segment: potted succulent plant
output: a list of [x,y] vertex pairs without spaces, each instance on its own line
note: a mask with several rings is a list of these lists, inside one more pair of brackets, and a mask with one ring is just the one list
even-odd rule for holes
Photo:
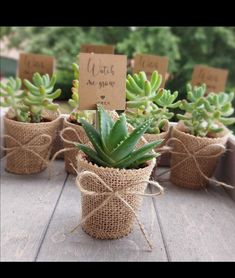
[[[64,118],[63,128],[62,135],[62,139],[64,143],[64,148],[65,170],[69,173],[76,174],[75,167],[76,169],[76,158],[79,151],[75,149],[72,143],[68,143],[70,142],[79,140],[81,143],[88,144],[89,140],[84,131],[81,125],[80,120],[85,118],[90,124],[94,124],[95,116],[95,111],[83,111],[79,110],[79,92],[78,94],[79,86],[79,66],[75,63],[73,63],[74,75],[73,85],[72,90],[72,95],[68,102],[70,106],[71,106],[73,110],[67,118]],[[71,166],[71,162],[72,164],[74,166]]]
[[115,119],[108,114],[101,106],[98,106],[98,127],[95,128],[82,118],[80,121],[93,147],[78,143],[76,145],[83,153],[78,155],[78,168],[80,172],[77,178],[78,185],[82,192],[82,227],[84,231],[95,238],[106,239],[114,239],[122,237],[128,234],[132,229],[135,218],[135,214],[139,207],[151,173],[155,164],[155,159],[158,155],[152,150],[162,142],[160,140],[149,143],[142,137],[145,132],[150,126],[151,120],[146,121],[130,132],[127,124],[125,115],[123,114]]
[[169,121],[175,114],[169,110],[179,107],[180,101],[176,101],[178,96],[178,92],[176,91],[172,93],[168,90],[161,88],[160,87],[162,81],[162,77],[157,71],[153,71],[150,82],[147,78],[145,72],[142,71],[138,73],[140,74],[128,75],[126,82],[126,89],[127,107],[126,114],[128,122],[135,127],[142,123],[147,119],[152,119],[152,121],[144,136],[147,141],[151,142],[158,139],[163,139],[164,141],[160,146],[164,146],[164,142],[169,138]]
[[[54,74],[51,79],[48,74],[42,76],[38,73],[33,74],[33,83],[27,80],[24,80],[25,89],[21,91],[21,85],[22,81],[18,78],[10,78],[6,84],[1,83],[1,90],[0,95],[2,100],[0,105],[3,107],[8,107],[9,109],[4,118],[6,161],[6,170],[13,173],[20,174],[30,174],[40,172],[47,167],[47,164],[51,150],[52,144],[57,127],[58,129],[59,120],[58,105],[54,104],[53,99],[57,98],[61,92],[59,89],[53,92],[54,87],[56,80],[56,75]],[[54,111],[54,119],[47,111]]]
[[201,188],[207,186],[214,171],[219,157],[224,151],[227,140],[230,132],[225,126],[233,124],[235,122],[235,118],[228,117],[234,112],[231,104],[234,97],[234,93],[226,93],[222,92],[217,94],[211,93],[206,96],[206,85],[192,87],[189,83],[187,86],[187,100],[183,100],[179,108],[185,111],[184,115],[178,114],[177,116],[180,121],[173,129],[172,134],[172,141],[173,147],[171,159],[171,172],[170,179],[175,185],[191,188]]

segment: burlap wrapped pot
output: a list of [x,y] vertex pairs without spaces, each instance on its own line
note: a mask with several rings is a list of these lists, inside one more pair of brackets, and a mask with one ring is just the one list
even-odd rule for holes
[[11,173],[20,174],[31,174],[40,172],[47,167],[49,157],[51,152],[52,146],[53,141],[55,137],[56,131],[59,125],[59,117],[49,122],[33,123],[28,123],[20,122],[10,119],[5,116],[4,118],[5,134],[6,164],[5,169]]
[[[127,235],[131,232],[135,219],[133,212],[128,208],[125,205],[118,197],[113,196],[105,203],[105,202],[109,196],[105,195],[106,194],[100,195],[98,194],[106,192],[110,193],[110,189],[115,192],[126,189],[143,194],[147,186],[147,181],[148,181],[153,168],[155,164],[155,158],[147,163],[146,167],[137,169],[121,169],[102,167],[93,164],[87,160],[86,156],[80,154],[78,157],[78,169],[83,173],[83,171],[88,171],[88,175],[83,177],[80,181],[84,190],[96,192],[96,196],[87,195],[82,192],[81,196],[82,212],[82,219],[86,217],[95,210],[94,214],[82,223],[83,230],[92,237],[100,239],[117,239]],[[142,196],[134,194],[119,193],[122,198],[132,207],[135,212],[137,212],[142,202]],[[104,183],[110,188],[108,191]],[[105,204],[98,209],[97,208],[103,204]]]
[[[74,124],[68,121],[67,118],[64,118],[63,129],[68,128],[74,129],[73,130],[65,130],[62,137],[69,141],[79,142],[85,144],[89,143],[89,139],[86,134],[82,126],[77,124]],[[64,141],[63,144],[65,149],[68,148],[74,148],[72,149],[64,152],[65,168],[66,171],[71,174],[76,175],[76,170],[75,172],[74,168],[77,169],[77,156],[80,151],[74,147],[74,144]],[[70,165],[72,162],[73,167]]]
[[[54,154],[60,150],[63,149],[63,141],[62,141],[60,136],[60,132],[63,128],[63,122],[64,122],[63,118],[58,111],[44,110],[42,116],[47,119],[52,120],[53,120],[60,116],[59,123],[55,132],[55,136],[53,141],[51,153],[51,157],[53,157]],[[64,153],[61,153],[56,156],[57,159],[63,159],[64,157]]]
[[[155,151],[158,152],[158,149],[164,146],[166,141],[170,138],[170,131],[169,124],[166,124],[164,128],[165,131],[162,132],[158,134],[152,134],[146,133],[145,132],[144,137],[149,143],[158,140],[163,140],[163,141],[160,145],[155,148]],[[170,153],[164,153],[159,157],[157,159],[157,165],[160,166],[169,166]]]
[[[202,137],[194,136],[188,133],[184,132],[184,128],[182,124],[177,124],[172,131],[172,141],[173,149],[171,153],[171,169],[170,178],[171,182],[178,186],[190,188],[195,189],[199,189],[207,186],[209,182],[208,180],[213,174],[215,170],[218,160],[220,156],[224,151],[224,147],[226,144],[229,134],[228,130],[225,128],[223,132],[218,135],[219,137],[214,138]],[[202,175],[205,175],[207,178],[206,178]]]

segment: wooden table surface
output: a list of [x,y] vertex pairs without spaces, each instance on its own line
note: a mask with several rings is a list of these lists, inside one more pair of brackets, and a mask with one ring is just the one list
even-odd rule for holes
[[[75,185],[75,177],[64,173],[64,161],[55,161],[52,178],[48,180],[48,170],[36,175],[26,176],[15,175],[5,172],[3,162],[1,166],[1,261],[235,261],[235,203],[223,188],[211,186],[206,190],[195,191],[177,187],[167,182],[161,183],[165,188],[165,194],[155,198],[149,197],[144,199],[139,215],[154,246],[152,252],[148,252],[148,247],[136,223],[132,233],[126,237],[118,240],[96,240],[84,233],[82,229],[77,229],[74,233],[69,234],[70,230],[78,224],[81,216],[80,201],[80,193]],[[160,173],[163,169],[159,168],[156,172]]]

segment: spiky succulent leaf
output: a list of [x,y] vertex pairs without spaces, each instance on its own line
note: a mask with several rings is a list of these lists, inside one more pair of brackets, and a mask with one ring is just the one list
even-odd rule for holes
[[110,151],[111,151],[116,148],[120,141],[121,143],[128,135],[128,131],[127,127],[126,118],[124,115],[121,115],[115,123],[112,128],[109,135],[108,142],[107,141],[108,145],[107,146]]
[[155,148],[159,145],[161,144],[162,140],[158,140],[144,145],[144,146],[139,148],[138,150],[134,151],[129,155],[123,159],[121,160],[116,164],[115,163],[115,167],[122,168],[128,168],[128,166],[132,164],[136,161],[137,161],[141,158],[147,153],[151,151],[151,150]]
[[103,147],[108,153],[109,149],[108,147],[109,135],[111,130],[114,124],[113,120],[112,119],[106,112],[101,105],[97,105],[98,115],[98,127],[101,138],[101,141],[103,145]]
[[134,149],[137,143],[149,127],[151,123],[151,120],[148,120],[142,124],[134,130],[132,132],[129,136],[125,139],[112,151],[111,155],[113,159],[117,161],[122,159],[127,156],[127,154],[132,152]]
[[115,161],[104,151],[106,151],[103,147],[103,146],[100,134],[99,133],[94,127],[85,120],[84,119],[80,119],[80,121],[88,137],[98,154],[101,158],[103,160],[109,163],[109,164],[113,164]]
[[158,154],[147,154],[145,155],[131,164],[127,166],[129,167],[126,168],[131,169],[136,168],[146,162],[153,159],[154,158],[158,156]]
[[91,160],[97,164],[105,167],[109,167],[110,165],[110,164],[106,162],[99,157],[96,152],[87,146],[85,145],[83,145],[79,143],[77,143],[76,146],[79,150],[83,151]]

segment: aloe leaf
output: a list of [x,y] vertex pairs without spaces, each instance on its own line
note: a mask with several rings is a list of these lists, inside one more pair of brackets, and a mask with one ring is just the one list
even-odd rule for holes
[[100,158],[95,151],[88,147],[84,145],[77,143],[75,146],[80,150],[82,151],[98,165],[100,165],[106,167],[110,167],[110,164],[107,163]]
[[128,135],[127,125],[126,121],[126,117],[123,115],[121,115],[117,121],[115,123],[110,132],[108,140],[108,148],[110,151],[117,147],[117,145],[125,139]]
[[80,123],[81,123],[86,133],[86,134],[90,140],[96,151],[101,158],[103,160],[109,163],[110,164],[112,164],[116,161],[114,161],[104,152],[100,135],[97,131],[93,126],[83,119],[80,119]]
[[111,154],[111,157],[116,161],[118,161],[122,159],[132,152],[135,147],[137,143],[149,127],[152,121],[151,120],[147,120],[142,124],[137,127],[129,136],[116,147]]
[[162,140],[158,140],[147,144],[137,150],[133,152],[125,158],[114,165],[116,167],[121,168],[125,168],[129,165],[133,163],[137,160],[141,159],[144,155],[150,151],[155,148],[162,143]]
[[133,163],[128,165],[126,168],[133,169],[137,168],[137,167],[147,161],[151,160],[159,155],[157,154],[147,154],[145,155],[141,158],[138,160],[137,160]]
[[103,108],[103,107],[99,105],[97,106],[98,112],[98,126],[101,137],[101,141],[103,146],[107,153],[108,152],[109,152],[107,145],[108,145],[109,135],[112,128],[114,124],[113,120],[112,119],[106,112]]

